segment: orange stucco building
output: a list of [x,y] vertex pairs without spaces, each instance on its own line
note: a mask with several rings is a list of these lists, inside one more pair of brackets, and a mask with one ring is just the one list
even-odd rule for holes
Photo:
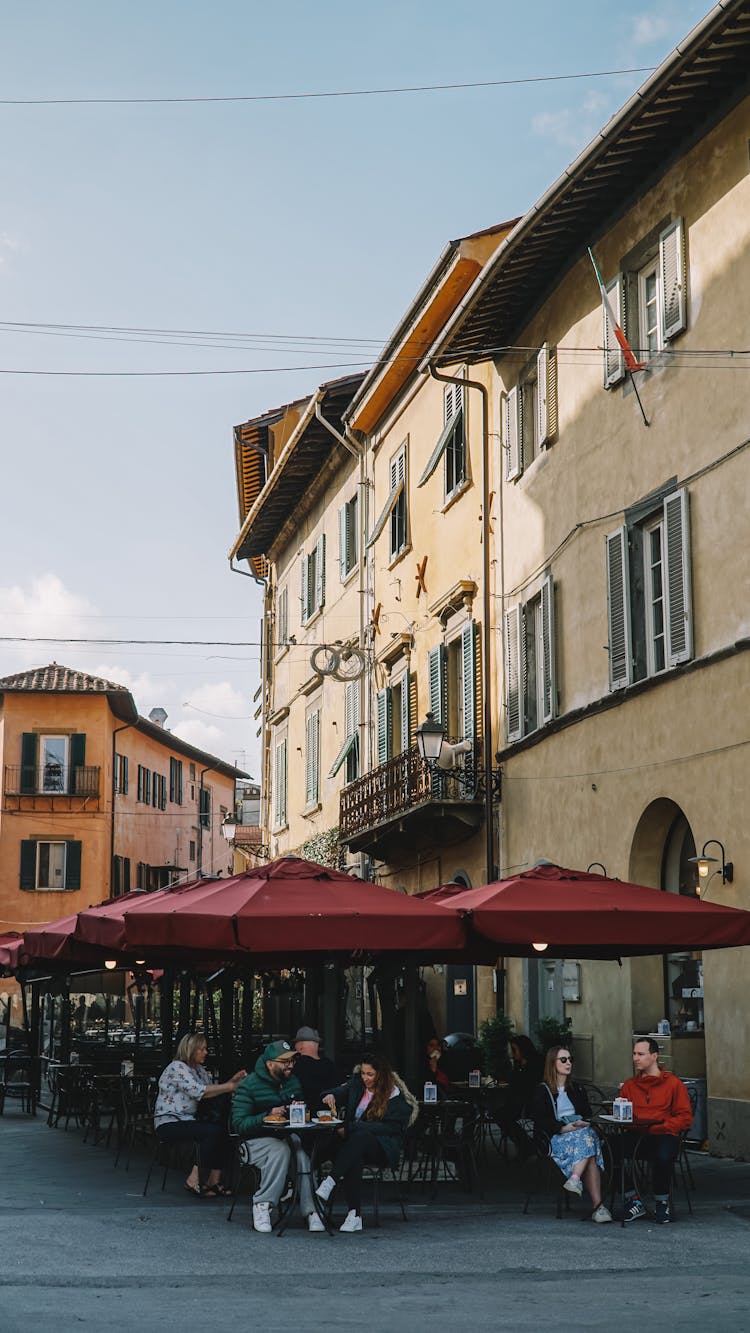
[[123,686],[54,663],[0,679],[0,931],[18,929],[66,915],[135,888],[150,889],[197,876],[231,872],[231,850],[220,833],[224,816],[234,809],[236,780],[248,776],[229,764],[180,740],[164,727],[165,713],[155,709],[149,719],[139,716],[131,693]]

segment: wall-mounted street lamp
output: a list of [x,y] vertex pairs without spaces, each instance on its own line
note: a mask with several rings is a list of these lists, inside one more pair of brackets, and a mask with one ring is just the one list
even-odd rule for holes
[[[478,793],[485,793],[486,767],[480,767],[474,763],[474,742],[468,739],[453,743],[446,741],[443,726],[434,717],[433,713],[429,711],[424,722],[415,730],[420,757],[429,765],[432,773],[436,776],[447,772],[463,788]],[[499,799],[501,792],[501,769],[490,768],[490,796]],[[462,754],[466,757],[462,766],[457,765],[457,757]]]
[[[697,888],[698,893],[702,894],[706,891],[710,878],[717,874],[721,875],[723,884],[733,882],[734,867],[733,862],[725,860],[725,850],[723,845],[719,840],[711,839],[703,844],[700,856],[688,858],[690,862],[697,866],[699,880]],[[714,846],[720,849],[720,858],[706,854],[708,846]],[[712,872],[711,866],[719,867]]]

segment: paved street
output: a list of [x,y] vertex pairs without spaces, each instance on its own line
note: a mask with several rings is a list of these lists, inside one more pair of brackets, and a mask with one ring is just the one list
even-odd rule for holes
[[4,1220],[0,1307],[0,1329],[12,1333],[51,1322],[61,1329],[102,1330],[114,1324],[124,1333],[192,1327],[347,1328],[422,1329],[460,1319],[512,1330],[546,1327],[579,1330],[659,1316],[670,1329],[739,1330],[748,1328],[750,1211],[750,1165],[698,1156],[693,1160],[697,1187],[694,1216],[662,1229],[643,1222],[628,1230],[582,1224],[574,1213],[558,1223],[549,1198],[537,1198],[529,1217],[522,1216],[520,1178],[500,1162],[489,1163],[485,1203],[473,1202],[446,1185],[435,1204],[416,1194],[406,1224],[387,1206],[380,1231],[368,1228],[359,1236],[311,1236],[296,1228],[281,1239],[253,1234],[244,1201],[228,1226],[223,1202],[189,1200],[175,1171],[162,1195],[158,1179],[145,1201],[141,1195],[145,1172],[142,1158],[134,1159],[129,1173],[113,1167],[113,1152],[83,1144],[79,1131],[48,1130],[41,1113],[35,1122],[9,1108],[0,1122],[0,1212]]

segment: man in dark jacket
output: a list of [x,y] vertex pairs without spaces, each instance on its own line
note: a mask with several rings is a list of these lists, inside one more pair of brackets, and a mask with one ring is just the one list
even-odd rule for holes
[[[277,1136],[265,1126],[265,1116],[285,1117],[290,1102],[302,1099],[302,1087],[293,1072],[295,1052],[286,1040],[269,1043],[258,1059],[253,1072],[238,1085],[233,1097],[231,1123],[233,1132],[241,1136],[244,1161],[259,1168],[260,1184],[253,1198],[253,1224],[258,1232],[271,1233],[271,1208],[277,1206],[288,1177],[292,1146],[289,1141]],[[325,1232],[325,1227],[315,1208],[310,1185],[310,1163],[307,1154],[295,1139],[296,1162],[300,1185],[300,1204],[311,1232]]]
[[302,1086],[304,1100],[313,1113],[322,1106],[323,1094],[337,1084],[339,1079],[338,1072],[332,1060],[320,1054],[321,1037],[317,1030],[307,1025],[299,1028],[294,1039],[294,1046],[297,1057],[294,1066],[294,1074]]

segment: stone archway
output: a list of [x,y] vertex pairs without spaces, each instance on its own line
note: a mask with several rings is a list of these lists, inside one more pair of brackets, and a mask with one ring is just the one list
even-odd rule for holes
[[628,877],[631,882],[662,889],[662,872],[664,853],[670,831],[676,820],[684,814],[679,805],[669,798],[661,797],[651,802],[643,812],[635,828],[631,844]]

